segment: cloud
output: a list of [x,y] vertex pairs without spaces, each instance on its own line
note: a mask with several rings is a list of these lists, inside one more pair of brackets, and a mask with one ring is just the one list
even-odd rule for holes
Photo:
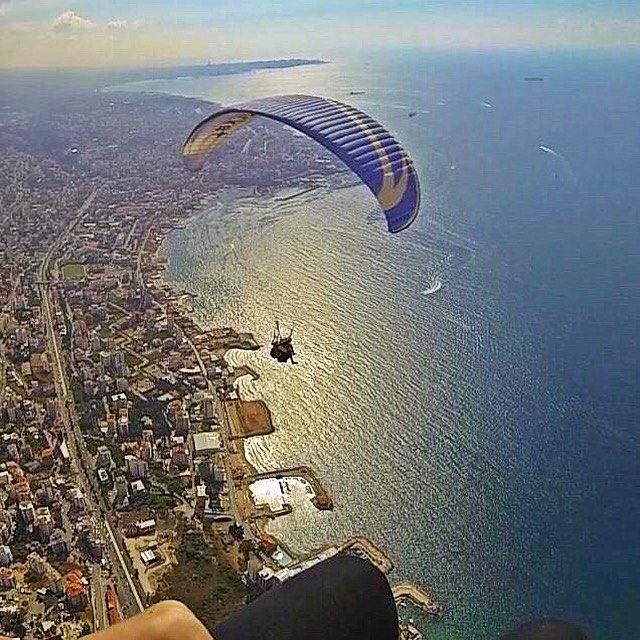
[[2,16],[6,14],[11,10],[13,2],[13,0],[0,0],[0,16]]
[[[375,14],[360,22],[338,22],[332,17],[315,17],[295,20],[266,18],[252,22],[224,23],[213,25],[171,24],[162,21],[122,19],[116,15],[107,22],[81,16],[73,11],[65,11],[52,22],[37,20],[29,15],[22,16],[22,22],[5,17],[0,19],[0,68],[88,66],[138,66],[187,63],[206,60],[230,60],[281,57],[332,56],[337,50],[353,48],[354,43],[369,43],[378,47],[405,45],[431,49],[458,50],[607,48],[640,48],[640,18],[623,20],[556,12],[521,16],[516,20],[508,20],[495,16],[472,16],[440,17],[415,15],[408,22],[405,15]],[[64,2],[69,0],[13,0],[10,16],[16,7],[33,2],[45,3]],[[8,5],[7,0],[0,0],[0,6]]]
[[119,31],[127,29],[135,29],[140,27],[144,24],[142,20],[133,20],[115,19],[106,23],[106,28],[110,30]]
[[129,25],[129,21],[125,20],[112,20],[106,23],[106,27],[109,29],[118,30],[127,28]]
[[86,18],[84,18],[73,11],[65,11],[58,16],[52,23],[49,29],[53,32],[60,33],[66,33],[82,31],[96,27],[96,23]]

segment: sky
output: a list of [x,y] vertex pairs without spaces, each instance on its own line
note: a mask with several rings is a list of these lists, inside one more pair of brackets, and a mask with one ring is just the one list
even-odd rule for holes
[[453,50],[568,48],[640,48],[640,0],[74,0],[0,0],[0,67],[141,66],[216,61],[295,57],[331,57],[335,52],[358,48],[417,47]]

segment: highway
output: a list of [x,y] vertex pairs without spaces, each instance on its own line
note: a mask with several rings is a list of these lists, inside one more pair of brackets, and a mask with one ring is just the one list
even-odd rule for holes
[[62,366],[55,332],[54,331],[49,296],[46,283],[51,259],[60,249],[67,240],[74,229],[81,221],[97,195],[98,190],[96,187],[83,203],[76,216],[59,237],[49,248],[40,267],[39,274],[39,279],[41,283],[39,287],[44,310],[47,318],[49,340],[58,371],[57,381],[62,391],[62,400],[66,401],[68,394],[68,389]]
[[43,313],[47,327],[47,338],[51,355],[54,361],[53,366],[56,387],[60,400],[60,412],[67,434],[67,444],[72,458],[76,464],[89,511],[100,531],[106,530],[108,543],[107,548],[111,561],[111,565],[124,612],[126,616],[143,611],[144,607],[108,518],[109,514],[100,494],[90,458],[85,449],[72,395],[69,390],[54,323],[50,293],[46,283],[51,261],[83,218],[96,197],[97,189],[95,188],[85,201],[75,217],[60,236],[49,248],[39,269],[40,289]]

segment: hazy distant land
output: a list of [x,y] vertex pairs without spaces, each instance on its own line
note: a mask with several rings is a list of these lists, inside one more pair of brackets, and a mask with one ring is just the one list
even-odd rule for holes
[[259,70],[288,68],[308,65],[325,64],[325,60],[292,58],[286,59],[215,63],[188,65],[111,69],[32,69],[8,70],[0,71],[0,107],[26,102],[36,99],[40,101],[46,96],[73,95],[91,90],[97,90],[110,86],[133,82],[184,77],[218,76],[239,74]]

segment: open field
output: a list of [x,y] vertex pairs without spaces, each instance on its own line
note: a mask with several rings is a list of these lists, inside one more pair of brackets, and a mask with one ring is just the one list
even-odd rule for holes
[[262,435],[267,435],[273,432],[274,428],[269,409],[263,401],[251,401],[235,400],[231,401],[227,401],[227,407],[234,438],[245,438]]
[[79,281],[86,277],[86,269],[84,265],[79,263],[69,263],[62,266],[61,271],[63,279],[67,281]]

